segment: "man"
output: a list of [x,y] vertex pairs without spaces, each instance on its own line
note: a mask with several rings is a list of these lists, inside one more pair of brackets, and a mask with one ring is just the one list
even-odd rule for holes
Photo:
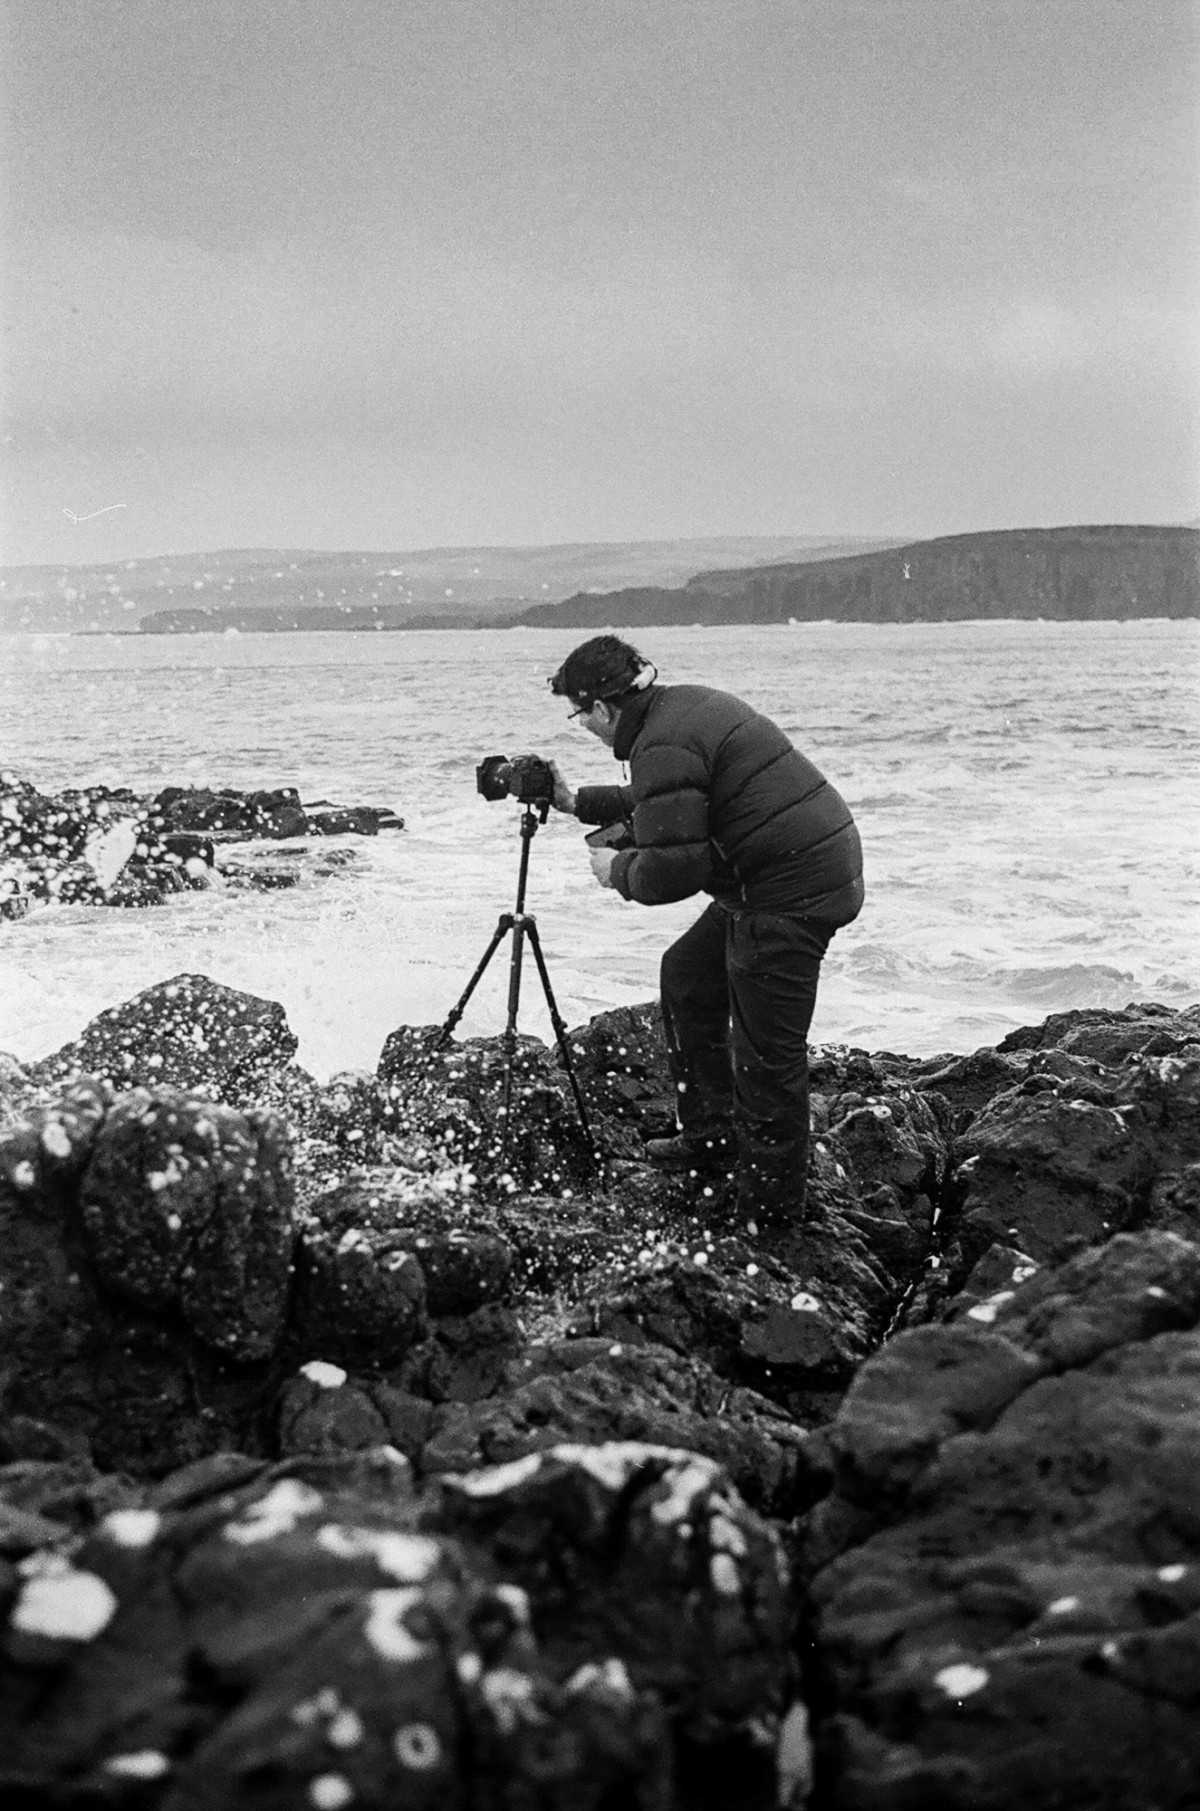
[[555,767],[555,807],[593,825],[632,821],[633,848],[593,848],[590,862],[599,883],[638,903],[655,906],[707,891],[713,900],[697,922],[665,952],[661,970],[662,1018],[677,1092],[679,1136],[648,1142],[652,1161],[709,1179],[735,1173],[737,1206],[752,1221],[796,1222],[804,1216],[809,1128],[807,1044],[822,957],[835,930],[855,919],[863,903],[861,844],[850,811],[836,791],[772,721],[725,692],[706,687],[659,685],[655,668],[625,641],[603,634],[575,648],[548,683],[571,703],[571,715],[629,765],[630,785],[571,788]]

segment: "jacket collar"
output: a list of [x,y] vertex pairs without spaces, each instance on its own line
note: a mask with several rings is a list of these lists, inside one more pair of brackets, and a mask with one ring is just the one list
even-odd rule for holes
[[627,761],[651,707],[664,688],[653,684],[641,692],[635,693],[622,707],[618,717],[616,733],[613,745],[614,758],[622,762]]

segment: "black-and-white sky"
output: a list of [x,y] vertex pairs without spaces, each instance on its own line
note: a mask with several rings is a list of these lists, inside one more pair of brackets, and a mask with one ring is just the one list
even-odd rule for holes
[[1179,521],[1200,514],[1198,127],[1200,8],[1182,0],[11,0],[6,9],[3,561],[82,561],[235,546],[374,548],[781,533],[909,535],[1088,521]]

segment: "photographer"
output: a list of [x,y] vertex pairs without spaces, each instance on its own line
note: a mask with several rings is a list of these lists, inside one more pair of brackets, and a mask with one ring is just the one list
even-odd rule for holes
[[629,765],[630,785],[571,788],[554,767],[554,807],[592,825],[632,824],[632,847],[591,849],[591,865],[599,883],[644,906],[672,902],[704,890],[714,902],[665,953],[660,971],[664,1028],[678,1095],[678,1137],[648,1141],[651,1161],[711,1179],[735,1172],[737,1207],[753,1222],[798,1222],[804,1215],[809,1127],[807,1044],[822,957],[835,930],[856,918],[863,903],[861,845],[850,811],[836,791],[773,722],[730,694],[698,685],[658,685],[656,669],[626,642],[605,634],[576,647],[549,681],[553,693],[571,701],[571,715]]

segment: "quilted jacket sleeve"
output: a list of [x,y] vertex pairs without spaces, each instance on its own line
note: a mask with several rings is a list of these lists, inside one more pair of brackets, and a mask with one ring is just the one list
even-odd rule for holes
[[615,785],[604,786],[594,785],[577,788],[576,794],[575,815],[579,821],[589,824],[603,826],[631,817],[633,810],[633,795],[630,787]]
[[636,759],[633,770],[633,823],[638,847],[618,855],[612,869],[613,885],[626,898],[648,906],[685,899],[706,887],[711,877],[712,857],[708,828],[709,777],[704,760],[698,749],[665,742],[649,747]]

